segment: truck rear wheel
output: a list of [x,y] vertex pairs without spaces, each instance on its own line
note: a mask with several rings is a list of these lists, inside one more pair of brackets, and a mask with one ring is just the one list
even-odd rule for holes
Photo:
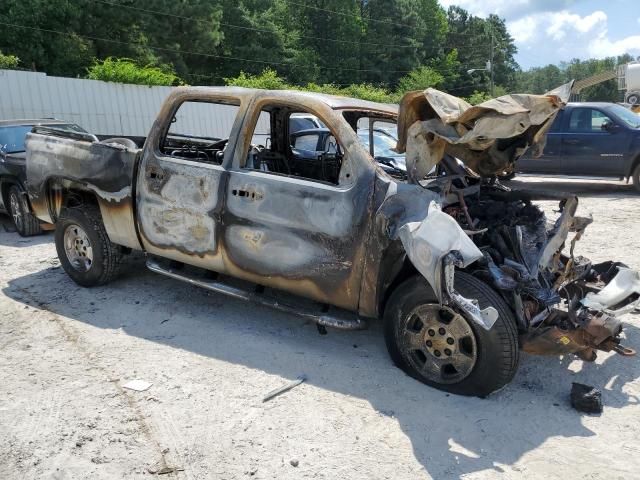
[[68,208],[63,210],[56,224],[55,239],[56,249],[62,266],[67,274],[80,286],[89,287],[105,284],[115,278],[118,272],[122,257],[122,248],[109,240],[101,218],[99,207],[92,205],[83,205],[79,207]]
[[508,384],[516,373],[519,357],[516,323],[511,310],[501,297],[483,282],[464,272],[456,272],[455,287],[459,293],[468,298],[477,299],[481,308],[492,306],[498,310],[499,318],[491,329],[487,331],[452,308],[440,305],[424,278],[417,276],[406,281],[393,292],[385,310],[384,322],[385,338],[388,350],[395,364],[409,375],[426,384],[445,391],[457,394],[484,397]]
[[41,233],[40,223],[37,218],[32,214],[27,201],[21,188],[16,185],[10,186],[8,197],[8,209],[13,221],[15,227],[18,234],[24,237],[36,235]]
[[633,172],[632,176],[633,184],[636,190],[636,191],[640,192],[640,161],[636,166]]

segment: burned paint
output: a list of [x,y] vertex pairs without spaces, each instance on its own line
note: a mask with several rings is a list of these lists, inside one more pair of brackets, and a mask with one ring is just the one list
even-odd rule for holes
[[[178,88],[166,101],[141,152],[132,148],[34,133],[28,139],[29,193],[39,218],[53,221],[75,190],[90,192],[96,197],[111,241],[156,255],[289,292],[372,317],[380,317],[390,293],[397,283],[418,273],[426,279],[434,292],[434,302],[454,309],[486,329],[491,329],[498,312],[492,307],[480,310],[475,300],[462,297],[453,289],[453,272],[457,267],[477,277],[497,291],[515,312],[524,348],[541,353],[575,353],[592,360],[594,349],[625,351],[619,344],[620,324],[610,312],[638,301],[637,276],[626,280],[624,270],[605,275],[599,267],[573,256],[574,245],[590,221],[576,216],[578,198],[550,195],[561,201],[562,214],[551,229],[530,192],[515,192],[482,176],[506,167],[527,148],[542,149],[544,135],[564,98],[562,92],[551,92],[545,96],[516,95],[473,108],[462,101],[435,91],[411,93],[401,102],[399,150],[407,147],[410,183],[398,182],[387,175],[374,161],[356,134],[358,119],[365,115],[388,120],[397,116],[395,107],[336,97],[297,92],[275,92],[230,88]],[[284,112],[306,111],[315,113],[337,138],[344,152],[339,175],[317,180],[252,169],[247,160],[250,152],[261,151],[251,144],[253,129],[264,106],[271,105]],[[224,144],[221,163],[200,162],[162,152],[161,142],[180,103],[191,100],[221,102],[240,106],[230,137],[211,145]],[[446,174],[428,177],[429,169],[438,162]],[[461,167],[447,153],[456,153],[475,173]],[[288,142],[286,128],[273,137],[277,143]],[[568,292],[594,292],[581,302]],[[562,252],[570,233],[574,233],[569,254]],[[271,126],[282,128],[284,118],[276,117]],[[225,291],[218,283],[210,288]]]
[[529,147],[538,155],[542,153],[546,132],[559,109],[568,101],[571,83],[544,95],[527,95],[521,94],[507,95],[472,106],[462,99],[431,88],[421,92],[409,92],[402,100],[399,117],[399,133],[398,152],[406,152],[407,171],[410,183],[418,183],[442,159],[445,153],[461,159],[471,169],[481,175],[487,176],[508,170]]
[[63,197],[58,197],[53,203],[54,192],[68,191],[73,190],[91,192],[98,201],[105,225],[112,241],[130,248],[141,249],[135,228],[132,199],[132,180],[139,150],[132,150],[120,145],[66,137],[64,132],[47,131],[42,133],[34,132],[27,135],[27,188],[34,214],[42,220],[51,223],[55,223],[62,207]]

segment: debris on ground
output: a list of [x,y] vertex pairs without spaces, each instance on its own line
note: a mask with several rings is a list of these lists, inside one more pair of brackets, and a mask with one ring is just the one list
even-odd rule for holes
[[171,466],[163,466],[159,467],[156,463],[156,465],[147,468],[148,472],[153,475],[164,475],[184,471],[184,468]]
[[140,392],[145,391],[151,387],[152,383],[142,380],[137,379],[135,380],[130,381],[122,386],[124,388]]
[[271,391],[263,398],[263,402],[266,402],[279,395],[288,391],[306,381],[306,376],[302,375],[295,380],[284,386]]
[[603,409],[601,391],[591,386],[573,382],[572,385],[571,396],[570,394],[572,408],[587,413],[602,413]]
[[290,464],[294,467],[298,467],[299,463],[300,462],[296,459],[292,459],[291,461],[290,459]]

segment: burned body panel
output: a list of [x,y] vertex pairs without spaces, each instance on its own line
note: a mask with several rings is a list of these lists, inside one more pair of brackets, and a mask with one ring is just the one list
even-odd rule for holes
[[[562,194],[546,195],[559,201],[560,215],[551,225],[530,192],[509,190],[491,176],[530,148],[541,150],[547,129],[564,100],[564,89],[541,96],[514,95],[476,107],[437,91],[410,93],[403,101],[398,115],[396,107],[310,93],[223,88],[177,88],[166,101],[141,151],[92,141],[32,133],[28,141],[29,194],[38,218],[54,222],[74,191],[89,192],[97,199],[108,238],[114,243],[178,262],[166,268],[152,258],[147,265],[154,271],[239,298],[254,299],[268,288],[283,290],[322,303],[322,314],[307,315],[320,325],[360,329],[365,322],[336,320],[325,314],[331,306],[357,313],[361,317],[382,317],[395,290],[420,275],[426,279],[424,296],[431,312],[455,311],[458,319],[491,336],[508,321],[507,333],[517,355],[519,334],[521,346],[530,353],[572,353],[593,361],[596,349],[628,354],[632,351],[620,345],[621,323],[615,316],[640,302],[640,276],[618,264],[596,265],[574,254],[574,246],[592,219],[577,216],[578,198]],[[408,149],[408,182],[391,178],[370,155],[357,136],[357,123],[362,117],[393,119],[400,115],[399,150]],[[181,104],[188,102],[220,103],[238,108],[227,138],[187,138],[178,142],[168,140]],[[288,163],[291,150],[287,116],[297,112],[312,113],[327,126],[335,140],[335,152],[319,152],[318,167],[300,173]],[[466,298],[455,289],[456,270],[482,284],[496,301],[481,308],[477,298]],[[269,116],[269,145],[254,144],[255,129],[262,114]],[[216,279],[193,279],[179,272],[191,266],[203,268]],[[224,285],[217,274],[253,283],[252,291]],[[471,170],[460,165],[450,154],[458,155]],[[515,369],[516,356],[507,361]],[[265,304],[279,305],[273,298]]]
[[[224,222],[226,226],[225,245],[227,268],[232,269],[234,275],[268,286],[293,292],[320,302],[358,311],[366,239],[369,226],[375,169],[353,129],[342,116],[322,102],[310,101],[307,96],[293,97],[286,92],[259,92],[238,140],[238,147],[231,166]],[[266,105],[287,109],[301,109],[312,113],[329,126],[344,150],[340,172],[336,184],[309,180],[286,175],[275,175],[245,168],[251,133],[260,113]],[[248,192],[244,196],[238,192]]]
[[112,241],[130,248],[141,249],[135,226],[132,188],[137,158],[140,152],[117,144],[80,140],[63,136],[63,134],[40,133],[36,131],[27,135],[27,189],[35,216],[47,222],[54,224],[62,206],[59,196],[63,189],[76,189],[85,190],[95,195],[99,204],[107,231]]
[[399,117],[399,133],[398,152],[406,152],[407,170],[410,182],[415,183],[423,178],[442,158],[445,153],[460,158],[467,166],[480,175],[491,175],[507,170],[531,147],[535,156],[539,156],[543,149],[547,131],[561,106],[568,101],[571,84],[567,84],[544,95],[507,95],[473,106],[461,99],[431,88],[421,92],[409,92],[402,100]]

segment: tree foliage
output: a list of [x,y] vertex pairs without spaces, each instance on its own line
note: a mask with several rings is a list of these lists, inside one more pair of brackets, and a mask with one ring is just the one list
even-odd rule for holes
[[0,69],[17,69],[19,62],[19,57],[12,55],[4,55],[0,49]]
[[133,60],[127,59],[118,59],[109,57],[102,61],[96,61],[88,70],[87,78],[95,80],[144,85],[161,85],[168,86],[181,84],[182,82],[169,65],[154,66],[150,65],[142,66],[136,64]]
[[236,77],[225,78],[225,84],[228,86],[277,90],[285,89],[309,91],[313,92],[357,98],[384,103],[390,103],[398,100],[398,94],[392,93],[385,89],[368,84],[353,84],[343,87],[332,84],[319,84],[311,82],[304,85],[289,84],[286,80],[279,76],[275,70],[267,68],[262,72],[258,74],[249,74],[242,72]]
[[[602,59],[594,59],[582,60],[576,59],[556,65],[548,65],[541,67],[536,67],[524,72],[517,72],[517,87],[519,91],[538,94],[543,93],[571,80],[578,80],[585,79],[593,75],[609,71],[615,71],[618,65],[625,64],[635,59],[626,54],[618,57],[610,57]],[[580,96],[582,101],[604,101],[617,102],[622,100],[622,94],[618,89],[616,78],[587,88],[582,91]]]
[[[435,86],[458,96],[468,97],[477,92],[489,92],[491,75],[482,70],[469,74],[470,69],[483,69],[491,59],[495,92],[522,90],[540,93],[573,78],[580,78],[615,65],[620,59],[574,61],[556,66],[550,65],[522,72],[514,59],[517,50],[503,20],[496,15],[480,18],[457,6],[444,10],[436,0],[150,0],[141,3],[127,0],[1,0],[0,16],[5,24],[0,30],[0,47],[7,55],[19,57],[21,67],[62,76],[83,76],[95,70],[94,61],[102,62],[110,58],[130,59],[135,66],[160,66],[162,73],[175,75],[190,84],[219,85],[230,79],[240,82],[269,81],[262,73],[269,68],[271,80],[280,79],[288,84],[356,94],[363,97],[393,99],[406,90]],[[585,90],[585,98],[613,99],[617,94],[614,81]],[[120,71],[129,70],[128,76],[138,69],[122,63]],[[142,76],[142,80],[157,81],[158,76]],[[122,78],[109,71],[110,78]]]

